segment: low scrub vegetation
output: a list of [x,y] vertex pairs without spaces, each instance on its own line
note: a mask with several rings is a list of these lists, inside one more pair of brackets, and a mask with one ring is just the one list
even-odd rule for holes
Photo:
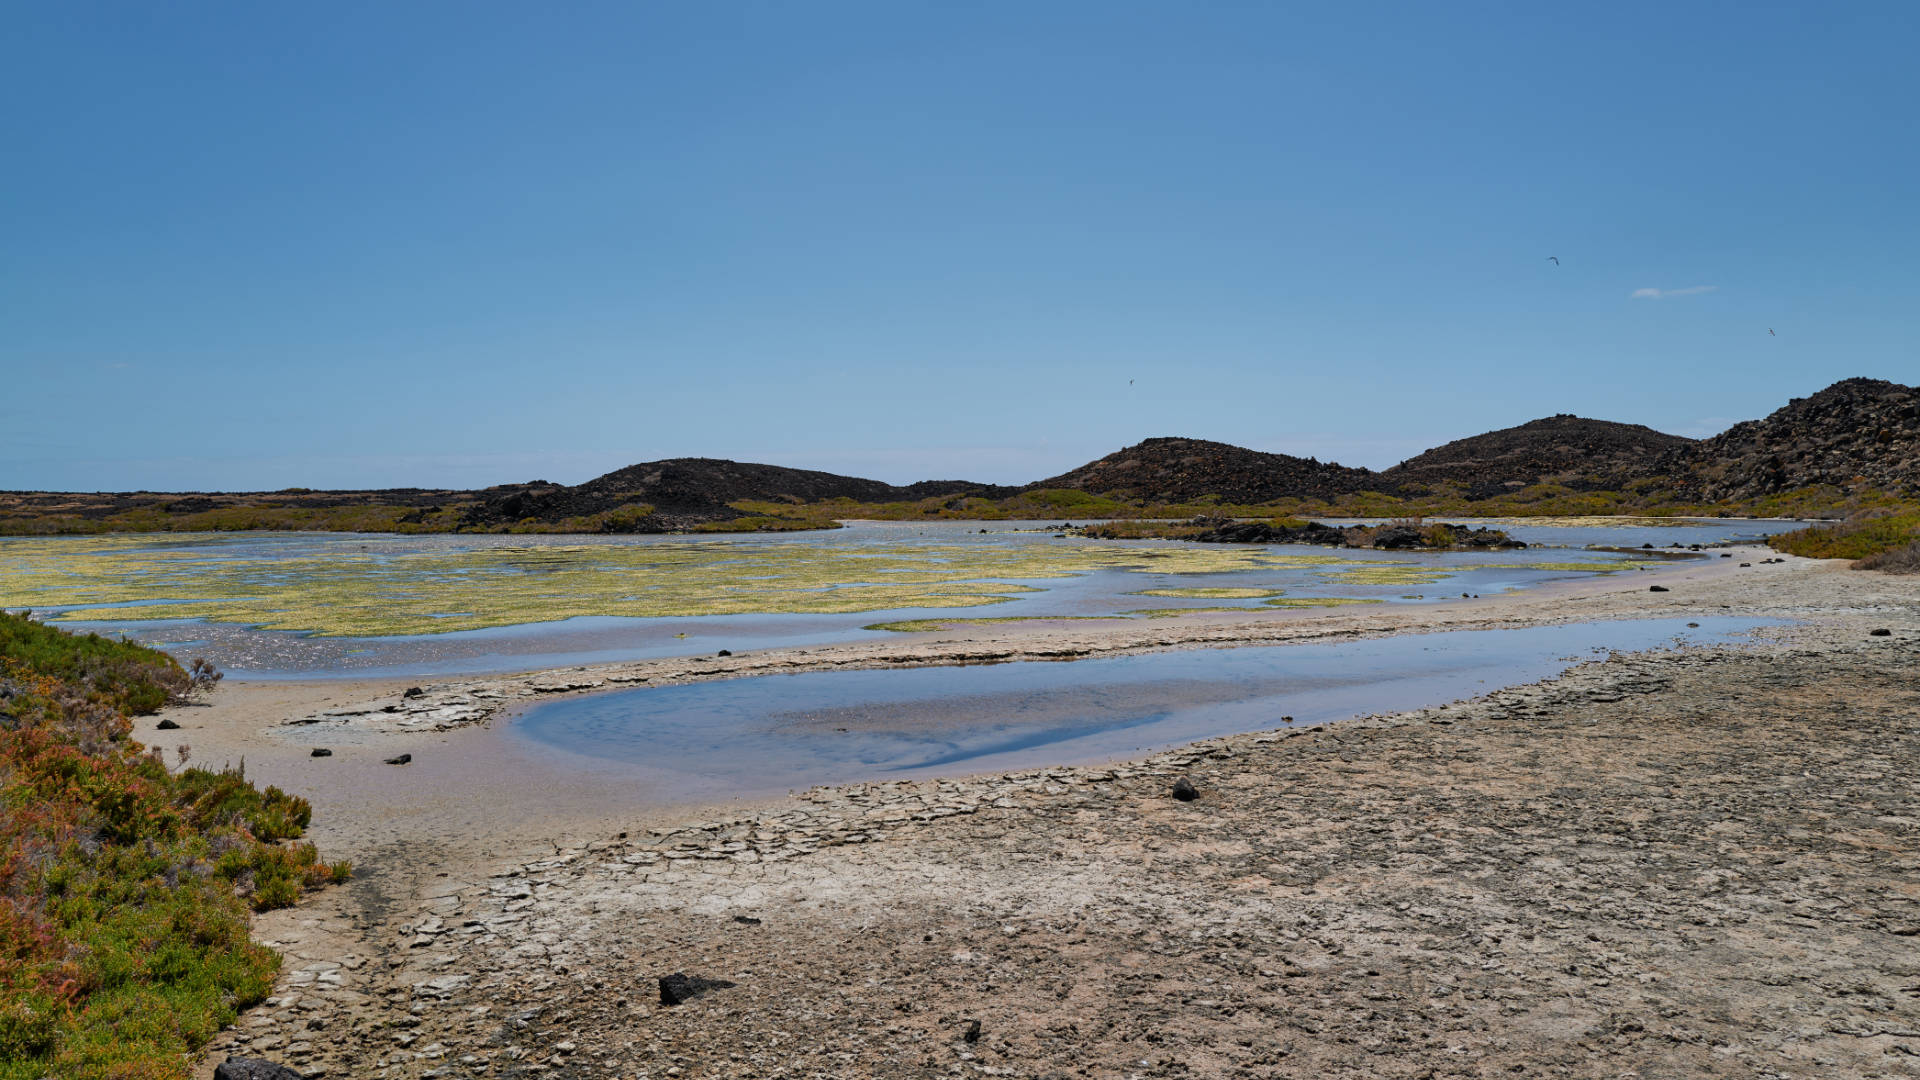
[[[1920,541],[1920,511],[1909,510],[1904,512],[1871,511],[1854,515],[1840,522],[1811,527],[1770,537],[1769,544],[1776,550],[1805,557],[1861,560],[1864,569],[1890,569],[1899,559],[1893,554]],[[1863,565],[1866,560],[1882,558],[1886,561],[1874,566]]]
[[1899,547],[1890,549],[1857,561],[1853,565],[1854,569],[1876,570],[1898,574],[1920,574],[1920,539]]
[[1328,499],[1284,499],[1257,505],[1229,504],[1211,496],[1179,504],[1068,489],[1037,489],[1002,498],[956,495],[887,503],[864,503],[846,498],[816,501],[742,500],[716,512],[667,512],[640,502],[591,514],[482,523],[468,513],[477,505],[471,499],[426,507],[376,504],[317,506],[278,501],[204,508],[197,502],[159,503],[102,516],[0,514],[0,535],[100,535],[121,533],[292,530],[415,534],[460,532],[565,534],[782,531],[831,528],[846,518],[900,521],[973,520],[1108,521],[1142,519],[1187,519],[1199,516],[1263,519],[1292,518],[1575,517],[1592,516],[1842,518],[1858,513],[1896,511],[1912,503],[1880,489],[1845,491],[1831,484],[1799,488],[1752,499],[1713,503],[1689,502],[1658,482],[1644,481],[1618,491],[1581,490],[1558,484],[1539,484],[1489,498],[1473,499],[1460,489],[1438,486],[1411,493],[1359,492]]
[[149,1080],[186,1077],[190,1053],[270,989],[279,958],[248,938],[248,911],[290,905],[307,889],[347,878],[347,864],[323,864],[312,844],[297,842],[312,814],[308,803],[271,787],[259,792],[239,770],[170,772],[159,755],[131,740],[129,717],[209,687],[216,676],[208,664],[189,672],[162,653],[95,635],[68,635],[15,614],[0,613],[0,1080],[33,1080],[48,1076]]

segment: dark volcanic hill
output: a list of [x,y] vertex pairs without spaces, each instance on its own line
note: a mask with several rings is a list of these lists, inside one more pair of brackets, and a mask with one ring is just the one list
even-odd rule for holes
[[1205,440],[1166,437],[1149,439],[1071,471],[1030,485],[1026,489],[1075,489],[1091,493],[1170,503],[1191,502],[1212,494],[1228,504],[1257,504],[1284,498],[1328,498],[1364,489],[1378,476],[1370,470],[1350,468],[1306,458],[1262,452]]
[[1849,493],[1869,489],[1920,495],[1920,389],[1883,380],[1851,377],[1808,397],[1795,399],[1763,419],[1743,422],[1660,464],[1688,496],[1703,500],[1747,499],[1814,485],[1833,485]]
[[1459,440],[1427,451],[1380,473],[1381,480],[1399,493],[1416,496],[1443,488],[1456,488],[1474,499],[1496,496],[1539,483],[1558,483],[1577,490],[1618,490],[1631,481],[1652,475],[1657,461],[1690,449],[1695,440],[1656,431],[1647,427],[1562,414]]
[[801,504],[844,498],[862,502],[887,502],[962,495],[1005,497],[1017,489],[957,481],[924,481],[905,487],[824,472],[706,458],[680,458],[631,465],[573,487],[536,483],[494,490],[466,513],[465,523],[474,526],[514,523],[529,518],[545,522],[596,514],[638,504],[653,506],[656,512],[647,529],[678,527],[740,516],[729,504],[745,500]]

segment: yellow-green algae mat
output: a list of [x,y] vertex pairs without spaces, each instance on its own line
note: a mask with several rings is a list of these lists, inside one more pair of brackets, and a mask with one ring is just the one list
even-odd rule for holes
[[1033,589],[1017,580],[1068,577],[1107,568],[1149,573],[1202,573],[1357,565],[1329,555],[1279,555],[1262,549],[1056,544],[1001,546],[889,544],[837,547],[822,544],[714,541],[545,545],[402,553],[342,551],[322,555],[258,556],[209,542],[142,536],[7,541],[0,549],[0,608],[74,607],[59,618],[128,620],[193,618],[336,636],[440,633],[597,615],[645,617],[767,613],[843,613],[916,607],[964,607],[997,603]]

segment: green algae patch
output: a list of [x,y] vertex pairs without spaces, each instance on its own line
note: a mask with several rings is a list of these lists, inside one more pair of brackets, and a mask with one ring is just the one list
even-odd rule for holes
[[1173,618],[1195,613],[1220,612],[1259,613],[1260,608],[1248,606],[1193,606],[1191,607],[1136,609],[1120,613],[1127,616],[1150,619]]
[[1262,602],[1267,606],[1282,608],[1312,608],[1385,603],[1379,598],[1333,597],[1279,597]]
[[1261,599],[1281,595],[1282,590],[1262,588],[1205,587],[1188,588],[1166,588],[1143,590],[1127,594],[1129,595],[1170,598],[1222,599]]
[[1421,585],[1437,583],[1452,575],[1453,570],[1402,563],[1368,563],[1327,575],[1328,580],[1342,585]]
[[948,619],[917,619],[875,623],[864,626],[865,630],[909,633],[943,631],[965,626],[1065,621],[1109,621],[1124,618],[1124,615],[1104,616],[1083,616],[1057,615],[1052,616],[998,617],[967,617]]
[[1329,557],[1279,557],[1232,548],[1134,547],[1103,543],[974,545],[899,540],[851,546],[783,541],[695,540],[663,542],[535,542],[399,551],[389,541],[354,546],[330,540],[296,554],[262,553],[216,534],[191,538],[91,537],[6,541],[0,553],[0,608],[67,609],[56,619],[197,619],[332,636],[418,635],[595,616],[657,617],[768,613],[848,613],[905,608],[960,608],[994,604],[1040,589],[1031,582],[1108,570],[1162,574],[1208,574],[1343,562]]

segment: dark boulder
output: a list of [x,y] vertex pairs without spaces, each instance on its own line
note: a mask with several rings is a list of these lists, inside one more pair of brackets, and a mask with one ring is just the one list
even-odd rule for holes
[[1174,798],[1181,801],[1193,801],[1199,797],[1199,792],[1188,777],[1181,777],[1174,784],[1171,793]]
[[181,727],[178,723],[170,719],[161,719],[156,726],[158,730],[176,730]]
[[408,687],[401,696],[408,699],[421,697],[424,696],[424,690],[420,687]]
[[683,973],[676,973],[659,978],[660,1001],[664,1005],[679,1005],[711,990],[729,988],[736,985],[729,981],[689,976]]
[[1649,592],[1669,592],[1670,590],[1666,587],[1657,585],[1649,586]]
[[328,757],[332,756],[333,752],[330,748],[322,747],[315,747],[310,752],[310,757]]
[[1426,537],[1423,530],[1409,526],[1389,526],[1378,530],[1374,533],[1372,547],[1381,550],[1414,550],[1425,546]]
[[214,1080],[306,1080],[302,1074],[287,1066],[256,1058],[230,1058],[215,1068]]
[[1870,636],[1881,637],[1889,637],[1892,633],[1890,629],[1880,628],[1870,630]]
[[1299,527],[1277,526],[1268,522],[1240,522],[1196,519],[1193,523],[1211,525],[1207,530],[1192,537],[1194,541],[1206,543],[1299,544],[1340,547],[1346,544],[1346,534],[1340,529],[1313,521]]
[[410,763],[412,759],[410,753],[404,753],[394,757],[385,759],[385,763],[391,765],[406,765]]

